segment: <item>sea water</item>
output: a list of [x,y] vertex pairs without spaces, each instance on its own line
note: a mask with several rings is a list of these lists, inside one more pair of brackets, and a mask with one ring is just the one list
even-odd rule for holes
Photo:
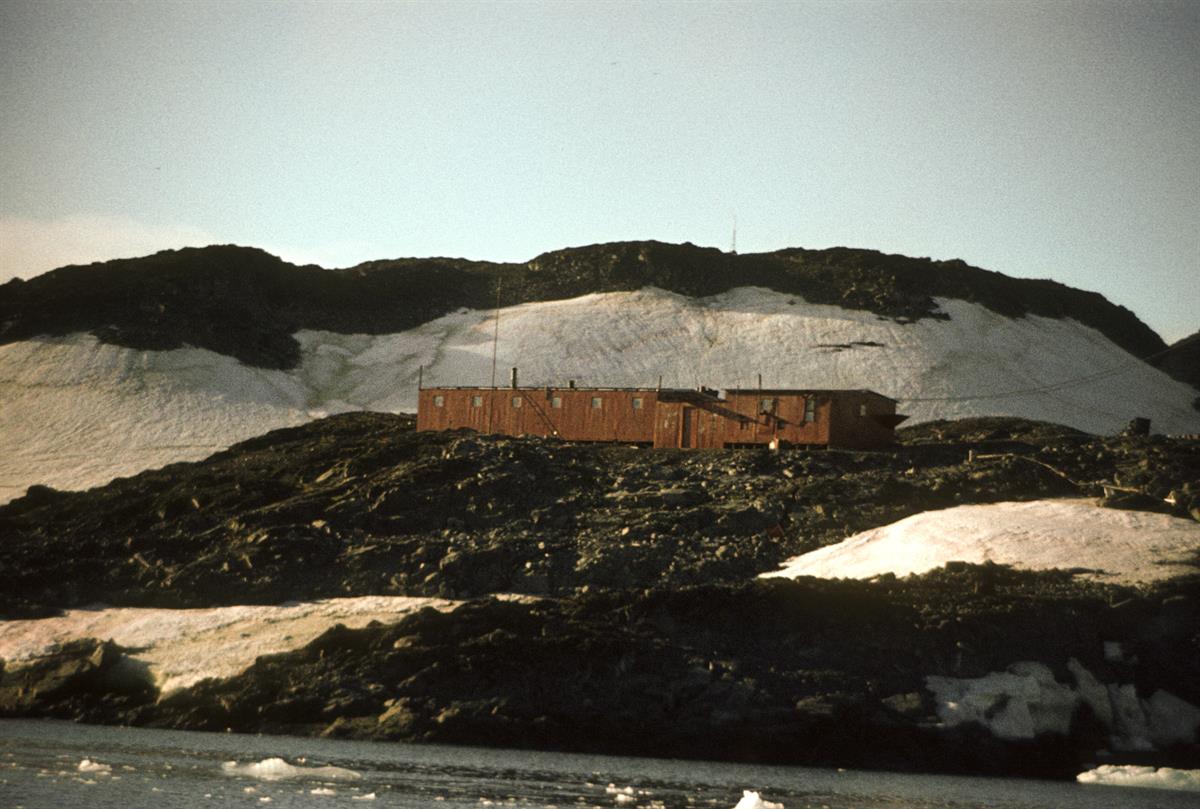
[[988,809],[1127,809],[1198,806],[1200,793],[1059,782],[940,776],[547,753],[527,751],[86,726],[54,721],[4,720],[0,722],[0,808],[13,809],[84,807],[127,809],[169,809],[211,806],[262,807],[432,807],[439,809],[530,807],[549,809],[817,809],[899,809],[969,807]]

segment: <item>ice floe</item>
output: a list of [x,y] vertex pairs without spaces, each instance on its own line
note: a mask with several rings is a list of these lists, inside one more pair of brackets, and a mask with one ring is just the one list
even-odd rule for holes
[[1079,783],[1115,786],[1153,788],[1200,792],[1200,770],[1185,770],[1166,767],[1157,768],[1150,766],[1126,765],[1103,765],[1079,774],[1075,777]]
[[223,763],[222,770],[226,775],[252,778],[265,781],[275,781],[293,779],[302,779],[344,781],[361,780],[361,774],[353,770],[329,765],[323,766],[300,766],[294,765],[279,757],[271,757],[257,762],[245,763],[230,761]]

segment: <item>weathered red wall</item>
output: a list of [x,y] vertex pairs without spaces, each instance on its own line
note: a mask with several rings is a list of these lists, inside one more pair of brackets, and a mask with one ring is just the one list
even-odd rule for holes
[[[485,433],[556,436],[566,440],[652,444],[656,447],[714,448],[742,445],[765,445],[777,438],[782,444],[866,448],[885,446],[894,441],[894,429],[873,419],[877,415],[894,415],[896,402],[868,391],[799,392],[782,390],[728,391],[725,399],[697,392],[644,389],[522,388],[432,388],[419,391],[417,430],[442,430],[466,427]],[[809,397],[815,399],[814,421],[805,422],[805,404]],[[769,413],[762,412],[763,399],[771,399]],[[561,407],[553,407],[555,397],[561,399]],[[633,408],[634,399],[641,400],[641,408]],[[592,407],[593,399],[599,399],[600,407]],[[520,407],[512,406],[519,397]]]
[[[517,435],[554,435],[573,441],[610,441],[634,443],[651,443],[654,435],[654,417],[657,394],[655,390],[609,390],[525,388],[471,389],[440,388],[422,390],[419,397],[417,426],[418,430],[440,430],[467,427],[483,432]],[[555,396],[561,399],[561,408],[552,407]],[[444,397],[442,407],[435,406],[436,396]],[[634,399],[641,399],[641,409],[633,408]],[[600,400],[600,408],[592,407],[593,398]],[[514,398],[520,398],[520,407],[513,407]],[[473,406],[474,397],[479,397],[480,406]]]

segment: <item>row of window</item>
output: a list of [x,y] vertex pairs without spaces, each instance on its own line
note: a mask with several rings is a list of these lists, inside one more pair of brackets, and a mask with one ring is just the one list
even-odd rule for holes
[[[590,408],[599,410],[603,408],[603,397],[591,397]],[[555,409],[562,409],[564,400],[559,396],[552,396],[551,401],[551,407]],[[633,410],[642,410],[644,401],[642,397],[634,397],[631,401]],[[474,394],[471,401],[472,408],[478,408],[483,406],[483,396]],[[433,405],[440,408],[445,406],[445,396],[436,394],[433,398]],[[515,409],[520,408],[523,402],[523,396],[512,396],[511,401],[511,407]]]
[[[816,400],[812,398],[805,400],[804,421],[810,423],[815,421]],[[775,400],[770,398],[760,399],[760,413],[770,413],[774,411]],[[551,401],[551,408],[560,409],[564,406],[562,396],[552,396]],[[603,409],[603,397],[591,397],[591,409]],[[643,397],[634,397],[631,401],[633,410],[641,410],[643,406]],[[471,406],[475,408],[483,407],[483,398],[480,394],[472,397]],[[435,395],[432,400],[435,407],[444,407],[445,399],[443,395]],[[522,406],[523,396],[514,396],[511,400],[511,407],[515,409]],[[867,405],[860,405],[859,416],[867,416]]]

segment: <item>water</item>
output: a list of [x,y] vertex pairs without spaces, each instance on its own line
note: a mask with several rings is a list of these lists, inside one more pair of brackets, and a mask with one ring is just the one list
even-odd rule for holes
[[[61,722],[0,720],[0,809],[34,809],[70,807],[170,809],[190,807],[385,807],[590,809],[734,809],[747,789],[759,792],[763,800],[792,809],[898,809],[972,807],[987,809],[1130,809],[1197,806],[1197,793],[1020,780],[914,775],[788,767],[773,767],[434,746],[82,726]],[[288,762],[267,762],[277,756]]]

